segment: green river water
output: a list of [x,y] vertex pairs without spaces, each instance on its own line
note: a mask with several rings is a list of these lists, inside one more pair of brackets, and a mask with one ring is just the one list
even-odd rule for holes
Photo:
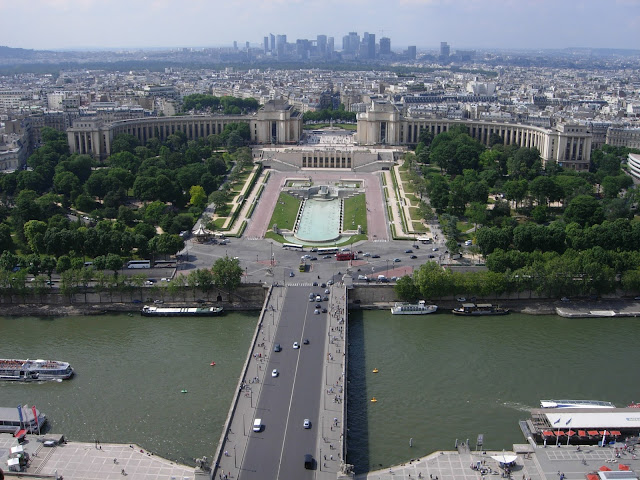
[[[503,449],[524,441],[517,424],[543,398],[605,399],[621,406],[640,398],[636,384],[640,368],[633,360],[640,327],[635,319],[564,319],[554,316],[509,315],[504,317],[462,318],[440,313],[427,316],[393,316],[387,311],[359,311],[350,313],[350,337],[348,417],[348,460],[360,471],[395,464],[442,449],[453,449],[456,438],[474,445],[477,434],[484,433],[486,449]],[[0,407],[34,404],[47,415],[52,429],[73,441],[135,443],[163,457],[193,465],[193,458],[214,453],[257,319],[256,314],[231,313],[215,318],[168,319],[121,315],[48,319],[28,318],[0,318],[0,358],[42,358],[69,361],[78,373],[71,381],[20,384],[0,382]],[[368,401],[375,396],[378,403]]]

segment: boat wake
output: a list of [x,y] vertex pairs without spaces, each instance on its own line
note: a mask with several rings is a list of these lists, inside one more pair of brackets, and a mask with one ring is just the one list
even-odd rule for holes
[[513,402],[507,401],[508,402],[503,402],[502,405],[508,408],[519,411],[528,412],[529,412],[536,407],[525,405],[521,403],[517,402]]

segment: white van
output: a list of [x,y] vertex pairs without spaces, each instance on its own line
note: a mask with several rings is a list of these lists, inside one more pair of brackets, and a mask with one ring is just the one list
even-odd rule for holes
[[256,418],[254,421],[253,426],[253,431],[256,432],[260,432],[262,429],[262,425],[261,420],[260,418]]

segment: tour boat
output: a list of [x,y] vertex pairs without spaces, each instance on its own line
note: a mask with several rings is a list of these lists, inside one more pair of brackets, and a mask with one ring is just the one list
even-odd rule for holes
[[424,300],[420,300],[417,304],[403,303],[399,302],[394,305],[391,309],[391,313],[395,315],[414,315],[429,314],[433,313],[437,311],[437,305],[427,305]]
[[163,307],[146,305],[142,308],[141,313],[142,316],[160,316],[164,317],[175,316],[216,316],[221,315],[223,311],[223,307]]
[[4,359],[0,359],[0,380],[27,381],[62,379],[67,379],[74,375],[74,369],[68,363],[54,360],[44,360],[40,359],[34,360]]

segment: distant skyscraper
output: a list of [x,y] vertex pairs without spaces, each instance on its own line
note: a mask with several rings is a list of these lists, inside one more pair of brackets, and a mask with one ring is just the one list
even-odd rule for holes
[[327,56],[331,56],[334,52],[335,47],[334,42],[334,37],[328,37],[327,44]]
[[269,50],[269,40],[268,36],[265,36],[263,42],[264,53],[266,54]]
[[269,37],[270,41],[270,45],[269,49],[271,52],[275,52],[276,48],[276,40],[274,35],[270,33]]
[[279,57],[285,53],[287,40],[287,36],[285,35],[277,35],[276,38],[276,51]]
[[319,55],[324,56],[322,57],[326,56],[327,52],[326,53],[327,47],[327,36],[325,35],[317,35],[317,39],[316,41]]
[[417,56],[416,50],[416,46],[408,46],[407,55],[408,53],[408,59],[411,60],[416,60]]
[[391,42],[390,38],[386,37],[382,37],[380,40],[380,52],[379,50],[380,55],[387,55],[391,53]]
[[369,34],[367,41],[367,58],[371,59],[375,59],[376,55],[376,38],[375,34]]
[[356,53],[359,47],[360,42],[360,38],[357,32],[349,32],[348,51],[350,53]]
[[237,41],[234,41],[233,44],[233,49],[236,50],[237,50]]
[[440,47],[440,56],[444,58],[445,58],[449,57],[450,53],[450,47],[447,42],[441,42]]

